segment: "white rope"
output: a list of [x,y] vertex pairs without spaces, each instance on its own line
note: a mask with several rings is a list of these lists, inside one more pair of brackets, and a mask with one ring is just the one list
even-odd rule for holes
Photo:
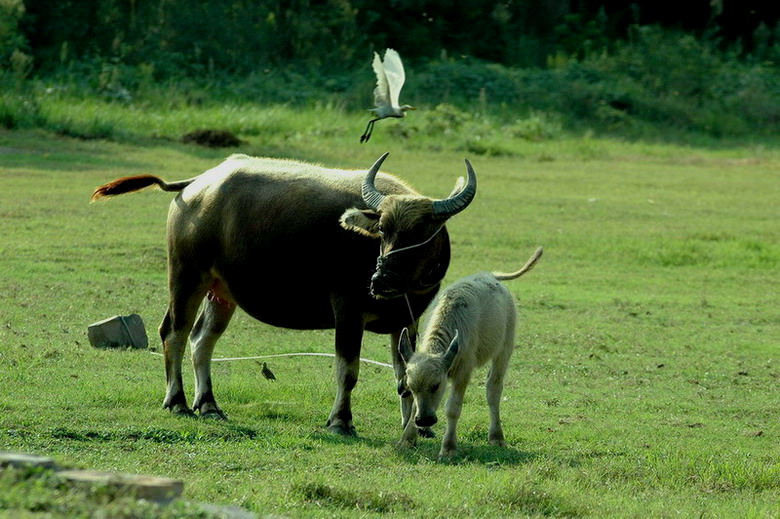
[[381,252],[381,243],[380,246],[380,257],[385,258],[390,256],[399,252],[405,251],[419,247],[420,247],[428,243],[441,231],[444,226],[442,225],[427,239],[425,241],[415,244],[397,249],[392,250],[386,254],[382,255]]
[[[328,353],[308,352],[300,352],[298,353],[276,354],[271,355],[244,357],[220,358],[211,358],[212,362],[225,362],[245,360],[252,360],[283,357],[302,356],[312,356],[335,357],[335,354]],[[393,368],[391,364],[381,362],[370,359],[360,358],[359,360],[363,362],[381,366]],[[156,352],[148,352],[154,355],[160,356],[164,356],[163,354]]]

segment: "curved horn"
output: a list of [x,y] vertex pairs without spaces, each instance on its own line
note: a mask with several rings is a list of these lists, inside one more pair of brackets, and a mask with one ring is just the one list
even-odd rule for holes
[[443,200],[438,200],[433,202],[433,212],[435,216],[442,218],[447,218],[451,217],[465,209],[472,201],[476,193],[477,184],[476,175],[470,162],[466,159],[465,161],[467,170],[468,179],[464,188],[457,194]]
[[385,197],[376,189],[374,182],[376,175],[385,159],[389,154],[389,152],[385,152],[382,156],[378,158],[368,171],[362,186],[362,197],[366,204],[372,209],[377,210],[379,205]]

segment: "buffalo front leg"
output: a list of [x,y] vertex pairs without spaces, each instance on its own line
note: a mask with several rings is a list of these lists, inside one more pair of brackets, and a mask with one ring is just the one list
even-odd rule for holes
[[[418,427],[414,424],[414,420],[409,419],[405,425],[404,428],[399,445],[403,447],[413,447],[416,443],[419,431]],[[410,411],[412,417],[416,412],[416,407],[413,402]]]
[[400,331],[391,333],[390,348],[397,386],[397,390],[400,400],[401,422],[402,428],[406,428],[412,414],[413,398],[406,385],[405,364],[399,352]]
[[233,303],[214,297],[207,300],[191,334],[192,354],[192,361],[196,379],[195,398],[193,404],[193,411],[197,412],[203,417],[209,418],[228,419],[224,413],[217,404],[213,392],[210,367],[214,348],[216,343],[227,327],[234,313],[236,307]]
[[335,338],[335,376],[337,388],[334,404],[327,422],[327,426],[330,431],[337,434],[353,436],[357,433],[352,423],[351,394],[358,380],[359,372],[359,361],[363,331],[362,314],[350,314],[335,300],[334,309],[336,317]]

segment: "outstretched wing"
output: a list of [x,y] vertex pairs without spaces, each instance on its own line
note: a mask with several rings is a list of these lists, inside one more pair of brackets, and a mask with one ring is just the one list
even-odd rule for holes
[[375,51],[372,66],[377,78],[377,84],[374,90],[375,105],[378,107],[390,106],[390,91],[388,81],[383,64],[378,54]]
[[384,71],[389,88],[389,99],[393,107],[399,107],[399,95],[405,81],[405,74],[402,62],[398,53],[392,49],[387,49],[384,58]]

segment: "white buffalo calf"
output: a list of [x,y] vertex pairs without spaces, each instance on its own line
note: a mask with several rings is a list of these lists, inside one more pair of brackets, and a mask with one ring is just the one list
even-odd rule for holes
[[495,445],[504,446],[504,437],[500,421],[499,410],[504,378],[513,349],[517,316],[512,294],[499,282],[517,278],[532,269],[543,253],[541,246],[521,269],[511,274],[482,272],[460,279],[445,289],[436,300],[426,328],[418,345],[417,351],[413,351],[407,329],[403,330],[399,344],[399,351],[406,367],[406,389],[411,391],[414,403],[413,418],[407,422],[402,438],[402,443],[413,446],[420,428],[430,427],[437,422],[436,412],[449,382],[453,386],[446,406],[447,428],[441,444],[440,457],[452,456],[456,447],[456,426],[461,413],[464,394],[474,368],[492,362],[486,385],[487,400],[490,412],[489,443]]

